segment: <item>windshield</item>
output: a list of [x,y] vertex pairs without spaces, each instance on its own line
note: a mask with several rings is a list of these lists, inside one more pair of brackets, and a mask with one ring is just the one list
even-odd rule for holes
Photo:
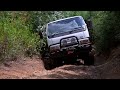
[[48,36],[50,36],[56,34],[67,32],[73,30],[75,28],[83,27],[81,26],[86,24],[85,23],[83,19],[84,18],[79,17],[75,17],[73,18],[66,19],[59,21],[48,24]]

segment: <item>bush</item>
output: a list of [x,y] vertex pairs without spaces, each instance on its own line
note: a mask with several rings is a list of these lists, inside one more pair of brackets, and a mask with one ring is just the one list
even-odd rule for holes
[[38,45],[39,40],[38,35],[35,34],[30,32],[31,28],[28,27],[31,26],[27,24],[26,25],[25,20],[27,18],[23,19],[24,17],[24,13],[26,12],[3,12],[0,19],[1,19],[0,22],[0,51],[1,49],[0,58],[2,60],[4,60],[9,58],[9,59],[22,55],[26,55],[29,51],[29,55],[32,55],[32,53],[37,53],[36,48],[37,43]]
[[[96,17],[93,18],[95,18],[94,20],[95,26],[94,30],[95,40],[95,44],[97,48],[97,51],[102,52],[110,52],[111,50],[112,49],[118,45],[119,45],[120,41],[120,30],[119,32],[120,24],[120,12],[116,12],[112,11],[111,12],[107,11],[108,12],[101,12],[97,13]],[[98,14],[98,18],[97,16]]]

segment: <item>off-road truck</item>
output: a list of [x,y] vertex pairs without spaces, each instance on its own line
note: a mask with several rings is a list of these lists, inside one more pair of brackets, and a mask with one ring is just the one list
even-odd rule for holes
[[82,16],[73,16],[75,17],[70,17],[53,21],[47,24],[46,28],[42,33],[43,36],[42,39],[44,38],[45,42],[42,47],[41,50],[41,54],[45,69],[49,70],[52,69],[63,62],[63,61],[66,62],[72,61],[70,62],[76,62],[77,60],[77,58],[83,59],[85,65],[93,65],[94,63],[94,56],[92,55],[90,55],[90,53],[92,49],[88,27],[88,25],[85,21]]

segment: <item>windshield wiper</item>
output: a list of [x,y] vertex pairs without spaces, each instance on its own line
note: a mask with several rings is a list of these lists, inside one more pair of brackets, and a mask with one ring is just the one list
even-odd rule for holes
[[48,36],[51,37],[55,37],[53,36],[60,34],[58,33],[54,33]]
[[78,32],[78,30],[82,30],[82,27],[80,26],[75,28],[74,28],[67,32],[71,33],[70,34],[77,30]]
[[75,29],[81,29],[82,27],[83,26],[79,26],[79,27],[72,28]]

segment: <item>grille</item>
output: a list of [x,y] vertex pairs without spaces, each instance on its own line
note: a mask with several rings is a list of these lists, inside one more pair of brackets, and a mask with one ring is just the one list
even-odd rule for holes
[[62,39],[61,42],[61,47],[65,47],[70,46],[77,44],[78,44],[77,38],[76,37],[72,37],[70,38]]

